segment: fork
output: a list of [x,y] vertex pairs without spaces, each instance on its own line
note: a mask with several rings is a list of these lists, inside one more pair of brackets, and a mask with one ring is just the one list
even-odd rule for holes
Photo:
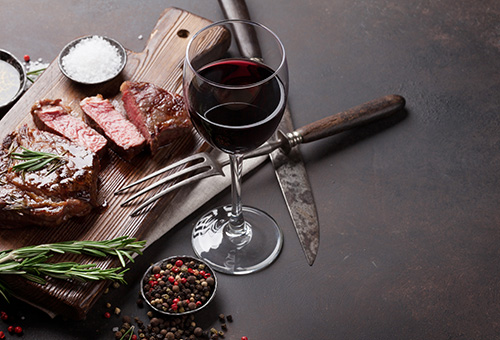
[[[322,119],[309,124],[289,133],[278,132],[278,138],[274,141],[267,142],[263,146],[244,155],[245,159],[266,155],[279,148],[285,153],[298,144],[312,142],[341,132],[388,116],[403,109],[405,104],[405,99],[398,95],[387,95]],[[224,176],[223,167],[229,164],[229,160],[220,162],[207,152],[192,155],[165,167],[141,179],[122,188],[115,192],[115,195],[175,168],[185,165],[190,165],[146,187],[133,195],[120,205],[125,206],[133,200],[157,187],[182,176],[196,171],[196,173],[170,186],[148,199],[132,212],[131,216],[136,216],[144,208],[168,193],[180,187],[205,178],[218,175]]]
[[[136,216],[138,212],[168,193],[180,187],[205,178],[218,175],[225,176],[222,168],[230,163],[229,159],[222,162],[218,161],[215,157],[207,152],[203,152],[189,156],[156,171],[132,183],[127,185],[115,192],[116,195],[126,190],[173,169],[189,164],[189,166],[161,179],[137,192],[122,203],[121,206],[125,206],[132,201],[155,188],[182,176],[193,172],[197,173],[166,188],[157,194],[153,196],[140,205],[131,215]],[[259,148],[253,152],[246,154],[245,159],[266,155],[269,152],[264,148]]]

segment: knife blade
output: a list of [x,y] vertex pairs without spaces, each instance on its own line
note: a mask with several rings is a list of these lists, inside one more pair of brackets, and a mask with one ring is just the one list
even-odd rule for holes
[[[319,247],[320,232],[317,211],[309,181],[303,161],[300,152],[297,148],[293,148],[287,153],[277,150],[269,154],[294,226],[307,261],[310,266],[314,263]],[[244,0],[218,0],[224,15],[227,19],[243,19],[250,20],[248,9]],[[246,51],[248,57],[260,57],[260,51],[258,42],[251,31],[235,31],[236,38],[239,42],[240,51]],[[279,127],[283,132],[288,133],[294,130],[290,112],[288,106]]]

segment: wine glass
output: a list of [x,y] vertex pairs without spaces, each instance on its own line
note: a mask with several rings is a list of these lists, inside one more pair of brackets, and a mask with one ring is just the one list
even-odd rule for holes
[[[288,73],[284,47],[278,37],[264,25],[246,20],[224,20],[207,26],[192,36],[187,47],[183,77],[183,88],[186,105],[193,125],[201,136],[214,147],[229,155],[232,180],[231,184],[232,204],[211,210],[200,218],[192,231],[192,245],[195,253],[220,272],[231,274],[247,274],[268,267],[280,253],[283,242],[282,232],[273,218],[263,211],[253,207],[243,206],[241,202],[241,180],[243,156],[247,152],[257,148],[273,136],[281,120],[285,108],[288,89]],[[259,42],[259,46],[240,43],[244,36]]]

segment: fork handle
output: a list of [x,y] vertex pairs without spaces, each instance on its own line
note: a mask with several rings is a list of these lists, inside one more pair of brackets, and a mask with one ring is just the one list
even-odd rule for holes
[[[366,124],[378,119],[385,118],[402,109],[405,105],[405,100],[402,96],[396,95],[387,95],[370,101],[347,110],[319,120],[297,129],[293,132],[287,135],[291,146],[301,143],[306,143],[318,140],[344,131],[356,127]],[[290,140],[291,137],[294,141]]]

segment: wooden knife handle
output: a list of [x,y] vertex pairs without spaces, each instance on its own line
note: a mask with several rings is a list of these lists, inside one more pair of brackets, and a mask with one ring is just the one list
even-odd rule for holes
[[[252,58],[261,58],[262,55],[256,33],[252,26],[244,26],[238,25],[234,27],[235,37],[240,51],[245,57]],[[248,9],[244,0],[219,0],[219,3],[223,11],[224,17],[228,19],[236,19],[251,20]]]
[[396,95],[389,95],[373,100],[347,110],[322,119],[302,127],[295,130],[294,135],[301,137],[301,142],[306,143],[318,140],[358,126],[366,124],[375,120],[387,117],[400,110],[405,106],[405,100],[402,96]]

